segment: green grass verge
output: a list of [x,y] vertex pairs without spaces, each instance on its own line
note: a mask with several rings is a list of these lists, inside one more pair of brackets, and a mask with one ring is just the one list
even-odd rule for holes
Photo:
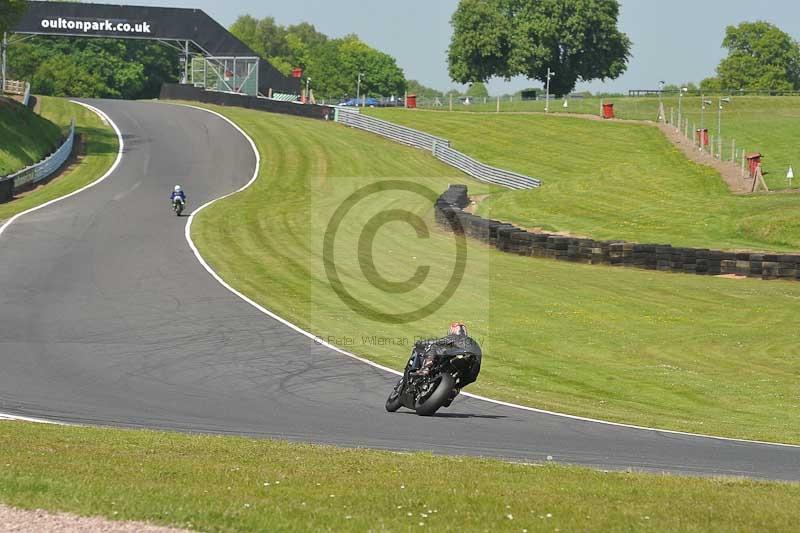
[[800,485],[742,480],[693,478],[627,473],[611,473],[554,465],[520,465],[491,460],[335,448],[232,437],[196,436],[144,431],[59,427],[8,422],[0,424],[0,500],[10,505],[30,509],[41,508],[120,520],[137,520],[209,531],[400,531],[432,528],[449,531],[609,531],[656,530],[716,531],[793,530],[796,525],[796,510],[800,505]]
[[115,133],[109,125],[103,123],[99,117],[87,109],[63,99],[48,97],[38,97],[41,105],[41,115],[51,122],[66,130],[72,118],[76,119],[77,131],[86,138],[85,154],[76,165],[52,181],[31,191],[12,201],[0,205],[0,221],[8,219],[16,214],[76,190],[100,177],[112,165],[118,150],[118,141]]
[[454,147],[485,162],[543,179],[545,185],[539,190],[501,192],[481,205],[480,214],[513,222],[523,226],[570,232],[599,239],[621,239],[645,243],[668,243],[677,246],[708,247],[731,249],[800,250],[800,221],[797,195],[734,196],[730,194],[716,170],[690,162],[654,126],[601,122],[541,115],[410,112],[403,110],[369,110],[379,117],[446,137],[453,142]]
[[[800,165],[800,160],[795,141],[800,133],[800,97],[782,97],[734,96],[731,103],[725,104],[722,116],[723,156],[729,160],[734,139],[738,148],[744,148],[749,152],[762,152],[765,156],[763,167],[767,183],[771,189],[787,188],[786,172],[790,164]],[[679,105],[678,96],[668,96],[663,99],[667,118],[673,111],[676,121],[679,107],[684,117],[689,117],[690,128],[704,125],[712,135],[717,135],[717,97],[705,97],[713,103],[701,112],[701,98],[697,96],[685,96]],[[614,103],[617,118],[654,121],[658,119],[658,97],[633,98],[629,97],[613,97],[602,101]],[[571,99],[568,108],[563,108],[561,101],[551,102],[550,112],[600,115],[601,99],[597,98]],[[501,112],[544,112],[545,101],[518,101],[501,103]],[[453,110],[471,112],[496,112],[496,102],[468,106],[456,105]],[[792,187],[797,188],[800,183],[795,179]],[[448,107],[431,109],[446,110]]]
[[37,115],[17,102],[0,97],[0,176],[5,176],[32,164],[40,160],[57,146],[61,135],[61,130],[57,125]]
[[[414,337],[440,334],[451,319],[464,319],[485,348],[484,369],[473,391],[510,401],[576,414],[659,427],[745,438],[800,442],[800,399],[795,326],[800,284],[711,278],[573,264],[511,256],[470,241],[463,281],[443,309],[407,324],[386,324],[351,311],[333,291],[322,266],[322,235],[335,210],[359,187],[397,177],[441,191],[451,182],[469,183],[474,193],[489,190],[465,177],[452,177],[453,171],[428,155],[340,125],[239,109],[214,107],[250,133],[263,156],[260,177],[251,188],[205,209],[196,219],[192,235],[203,256],[229,283],[285,318],[356,353],[399,369],[404,364]],[[400,192],[386,192],[361,203],[345,219],[336,240],[336,263],[342,283],[361,300],[386,312],[410,311],[438,296],[453,272],[454,238],[433,226],[429,199]],[[391,223],[376,233],[373,247],[377,271],[396,282],[410,278],[419,266],[431,266],[427,281],[413,291],[396,295],[366,282],[359,260],[368,254],[358,246],[362,228],[375,214],[402,207],[422,216],[432,229],[424,240],[406,223]]]

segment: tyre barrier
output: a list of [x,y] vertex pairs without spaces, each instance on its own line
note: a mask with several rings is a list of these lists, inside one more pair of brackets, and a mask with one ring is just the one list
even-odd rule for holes
[[800,254],[786,254],[755,252],[735,252],[707,249],[676,247],[666,244],[642,244],[623,241],[601,241],[525,230],[501,221],[485,219],[462,210],[470,203],[467,187],[463,185],[452,185],[438,199],[435,205],[435,218],[437,223],[446,229],[459,228],[468,236],[493,246],[500,251],[525,256],[546,258],[588,264],[599,264],[621,267],[701,275],[733,275],[770,280],[778,279],[800,281]]

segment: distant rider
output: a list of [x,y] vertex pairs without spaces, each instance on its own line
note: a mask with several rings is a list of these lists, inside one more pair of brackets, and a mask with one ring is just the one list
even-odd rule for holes
[[173,203],[179,198],[184,205],[186,201],[186,195],[182,189],[181,185],[175,185],[175,186],[170,198]]
[[[428,376],[435,362],[437,355],[451,348],[459,348],[469,352],[481,353],[476,341],[468,336],[466,325],[461,322],[453,322],[450,326],[447,334],[444,338],[417,341],[412,352],[410,375],[415,376]],[[473,368],[470,376],[459,385],[462,387],[477,380],[481,362],[479,357]],[[472,346],[476,350],[471,350]]]

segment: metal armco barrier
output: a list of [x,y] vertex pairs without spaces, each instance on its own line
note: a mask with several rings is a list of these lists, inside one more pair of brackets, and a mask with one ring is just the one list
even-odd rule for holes
[[40,162],[25,168],[10,175],[4,177],[0,177],[0,202],[10,200],[14,192],[26,186],[37,183],[49,177],[64,165],[69,158],[72,152],[74,143],[75,129],[74,118],[65,141],[56,151]]
[[452,166],[481,181],[497,184],[513,189],[529,189],[541,186],[541,181],[524,175],[490,166],[473,159],[446,145],[434,143],[433,156],[451,166]]
[[343,108],[337,108],[337,121],[345,125],[361,129],[390,139],[400,143],[429,151],[439,160],[462,171],[467,174],[481,181],[492,183],[513,189],[528,189],[541,187],[541,180],[513,172],[489,166],[474,159],[450,147],[450,141],[414,129],[402,126],[380,119],[360,114],[357,110],[351,110]]
[[355,110],[339,108],[337,115],[340,123],[386,137],[397,142],[433,152],[437,144],[449,146],[449,141],[414,129],[405,127],[383,120],[361,114]]

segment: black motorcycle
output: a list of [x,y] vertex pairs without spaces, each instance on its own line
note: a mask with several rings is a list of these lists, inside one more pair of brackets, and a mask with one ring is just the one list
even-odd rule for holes
[[480,370],[481,350],[477,344],[471,344],[467,350],[464,346],[451,346],[438,353],[427,375],[418,375],[411,372],[413,357],[407,364],[403,376],[395,386],[386,402],[385,407],[388,412],[395,412],[402,406],[415,411],[420,416],[430,416],[443,407],[449,407],[464,386],[475,381]]

